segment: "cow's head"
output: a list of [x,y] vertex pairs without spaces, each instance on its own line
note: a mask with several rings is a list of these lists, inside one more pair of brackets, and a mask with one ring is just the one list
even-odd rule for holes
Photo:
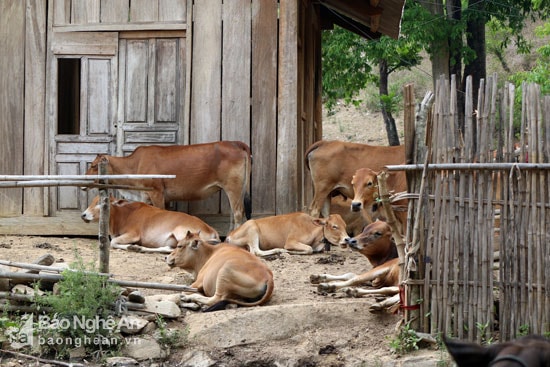
[[357,170],[353,176],[351,184],[352,184],[354,192],[354,197],[351,204],[351,210],[357,212],[362,209],[371,210],[371,206],[375,205],[379,195],[378,188],[378,182],[377,177],[378,173],[369,168],[362,168]]
[[200,238],[200,232],[193,233],[189,230],[185,237],[179,241],[176,247],[165,259],[166,262],[171,268],[178,267],[195,274],[201,269],[213,252],[213,246],[219,242],[215,240],[209,241],[207,242]]
[[[102,163],[109,163],[108,156],[107,156],[103,154],[98,154],[94,160],[93,160],[85,174],[86,175],[98,175],[99,169],[99,164]],[[88,190],[88,187],[81,187],[81,189],[85,191]]]
[[[314,223],[323,227],[323,234],[324,240],[330,244],[336,245],[340,245],[342,247],[346,247],[346,241],[349,237],[346,231],[346,223],[339,214],[332,214],[327,218],[318,218],[314,219]],[[326,247],[325,250],[329,250]]]
[[530,335],[517,340],[498,344],[493,344],[487,347],[481,346],[474,343],[466,342],[444,338],[447,349],[459,367],[472,366],[479,366],[512,367],[521,366],[525,367],[546,366],[550,365],[550,340],[541,336],[535,335]]
[[[100,217],[100,195],[94,197],[88,208],[81,213],[81,219],[87,223],[92,222],[98,222]],[[122,205],[128,201],[121,199],[117,199],[112,196],[110,198],[110,205]]]
[[377,220],[365,227],[360,235],[348,239],[347,243],[349,247],[361,253],[366,257],[379,255],[380,254],[384,254],[389,252],[393,245],[392,240],[392,231],[390,226],[385,221]]

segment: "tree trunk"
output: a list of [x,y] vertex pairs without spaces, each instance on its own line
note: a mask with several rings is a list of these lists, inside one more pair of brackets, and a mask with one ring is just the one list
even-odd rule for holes
[[[485,24],[487,19],[482,15],[468,19],[466,30],[466,40],[468,47],[472,49],[476,55],[476,59],[465,65],[462,85],[465,86],[466,77],[470,75],[472,76],[472,91],[474,106],[477,106],[479,92],[480,80],[486,78],[486,45]],[[483,2],[470,4],[470,6],[479,14],[483,14],[484,10],[484,6]],[[477,130],[474,125],[474,134],[477,134]],[[463,128],[463,120],[462,123],[461,128]]]
[[[434,39],[430,45],[430,56],[432,64],[433,90],[435,91],[435,85],[440,76],[444,74],[446,79],[449,79],[450,74],[449,65],[449,48],[448,39]],[[445,17],[444,8],[442,0],[419,0],[420,4],[432,14],[437,17]]]
[[[386,129],[388,140],[389,146],[400,145],[399,138],[396,127],[395,120],[392,115],[390,108],[387,108],[386,104],[381,98],[381,109]],[[388,88],[388,79],[389,75],[387,61],[388,60],[382,59],[379,64],[379,72],[380,80],[379,91],[380,97],[389,95]]]

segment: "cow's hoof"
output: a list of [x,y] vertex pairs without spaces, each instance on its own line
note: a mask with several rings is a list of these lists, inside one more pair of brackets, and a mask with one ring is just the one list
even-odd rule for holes
[[336,292],[336,287],[333,285],[329,283],[321,283],[319,284],[318,285],[318,291],[324,293],[332,293]]
[[313,274],[311,275],[310,276],[310,282],[313,284],[317,284],[321,283],[323,279],[322,275],[317,274]]
[[129,245],[127,249],[128,251],[137,252],[142,252],[142,246],[136,245]]
[[349,297],[353,297],[355,298],[360,297],[359,293],[356,288],[350,287],[346,288],[343,288],[342,291]]

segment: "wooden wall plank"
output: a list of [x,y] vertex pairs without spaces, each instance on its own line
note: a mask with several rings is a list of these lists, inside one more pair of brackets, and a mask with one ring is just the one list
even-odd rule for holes
[[[303,134],[297,143],[298,149],[297,154],[302,155],[311,144],[318,140],[322,139],[322,87],[321,32],[319,7],[309,0],[301,13],[299,44],[298,53],[298,77],[299,91],[297,95],[301,96],[299,109],[301,126],[299,129]],[[313,197],[313,187],[309,171],[304,163],[304,159],[297,161],[299,165],[298,170],[300,176],[298,180],[301,184],[301,195],[298,199],[301,203],[301,209],[306,209]]]
[[202,0],[195,2],[193,32],[193,51],[192,68],[191,125],[190,144],[216,141],[220,139],[221,89],[221,12],[221,0]]
[[100,7],[100,23],[127,23],[129,15],[130,0],[101,0]]
[[277,178],[276,182],[277,198],[277,215],[294,211],[299,207],[298,198],[298,159],[304,159],[297,154],[298,149],[297,142],[299,130],[298,125],[299,121],[298,104],[297,66],[298,58],[297,52],[298,42],[298,3],[293,0],[281,0],[279,12],[279,49],[278,102],[277,165]]
[[[0,50],[9,50],[9,52],[3,51],[0,60],[0,90],[4,91],[0,96],[0,149],[0,172],[7,174],[23,175],[23,148],[24,112],[25,46],[25,1],[1,1],[0,6]],[[20,215],[22,211],[22,189],[1,189],[0,194],[0,215],[6,216],[13,215]]]
[[130,4],[130,22],[135,22],[158,21],[158,0],[132,0]]
[[274,138],[277,134],[277,38],[278,16],[278,0],[253,0],[252,5],[252,93],[251,122],[251,147],[253,156],[252,175],[252,201],[253,215],[274,215],[276,207],[276,191],[273,187],[276,180],[277,144]]
[[176,104],[179,94],[177,88],[178,79],[176,66],[177,66],[178,39],[162,39],[156,41],[157,45],[156,66],[156,80],[155,105],[156,121],[167,122],[176,122],[177,117],[176,110]]
[[71,24],[82,24],[99,23],[100,17],[100,0],[88,0],[84,1],[78,0],[73,0],[71,3]]
[[158,17],[160,22],[171,21],[181,21],[185,22],[187,14],[187,0],[159,0],[159,13]]
[[[45,118],[44,114],[45,102],[44,92],[45,88],[46,34],[46,19],[47,13],[46,2],[27,0],[25,53],[25,108],[24,151],[24,173],[31,175],[44,175],[45,129]],[[27,215],[45,215],[44,188],[29,188],[24,190],[23,205],[23,212]]]
[[127,59],[126,82],[126,122],[146,122],[147,114],[147,84],[148,46],[148,40],[142,40],[136,41],[131,39],[127,43],[126,55]]
[[[251,11],[250,0],[235,0],[223,3],[223,19],[222,72],[222,97],[221,116],[222,140],[240,140],[250,145],[250,93],[251,75],[250,71],[251,33]],[[222,198],[221,213],[226,214],[231,213],[230,204],[224,194]]]
[[234,0],[229,2],[225,2],[223,6],[223,40],[222,57],[223,63],[222,68],[223,72],[222,79],[222,112],[221,116],[222,140],[241,140],[250,145],[250,93],[251,75],[250,71],[251,33],[251,11],[250,0]]
[[71,5],[71,0],[53,0],[52,4],[53,20],[53,26],[57,26],[70,24],[70,20],[71,12],[70,13]]
[[[218,141],[221,137],[220,117],[221,113],[221,59],[222,41],[221,37],[222,25],[222,0],[201,0],[194,3],[193,40],[192,71],[190,110],[191,115],[190,122],[190,144]],[[219,212],[219,197],[197,202],[190,202],[189,209],[191,213],[214,214]]]

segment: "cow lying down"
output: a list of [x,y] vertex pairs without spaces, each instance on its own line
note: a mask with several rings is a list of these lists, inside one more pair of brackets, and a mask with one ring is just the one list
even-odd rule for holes
[[[109,230],[111,237],[111,248],[147,252],[154,252],[169,253],[175,248],[177,243],[184,238],[188,231],[200,232],[201,239],[221,241],[217,231],[196,217],[185,213],[165,210],[140,202],[134,202],[110,197],[110,207]],[[89,207],[80,215],[85,222],[98,222],[100,214],[99,196],[95,196]]]
[[331,215],[327,218],[315,218],[305,213],[297,212],[249,220],[242,225],[228,234],[225,241],[231,244],[243,247],[248,247],[251,252],[259,256],[266,256],[278,253],[287,252],[293,254],[311,254],[330,249],[330,244],[344,246],[347,238],[346,224],[340,215],[336,214]]
[[458,367],[475,366],[516,367],[514,366],[533,367],[541,367],[550,366],[550,339],[537,335],[529,335],[513,341],[505,342],[488,346],[481,346],[477,344],[444,338],[447,349],[455,361]]
[[204,311],[213,311],[225,308],[227,304],[236,304],[242,306],[253,306],[265,304],[271,297],[274,287],[273,275],[271,271],[263,261],[244,249],[225,243],[215,244],[215,241],[205,241],[196,233],[188,232],[184,238],[178,242],[176,249],[165,260],[170,267],[179,267],[193,274],[196,280],[190,286],[201,292],[182,296],[182,302],[195,302],[209,307]]
[[[385,222],[378,220],[365,227],[361,234],[348,240],[347,243],[352,250],[358,251],[367,257],[373,268],[366,272],[358,275],[353,273],[347,273],[342,275],[316,274],[310,276],[310,282],[313,284],[318,284],[318,290],[322,292],[335,292],[340,289],[345,289],[347,294],[351,296],[359,296],[367,294],[379,294],[398,295],[398,289],[400,274],[399,262],[396,246],[392,239],[392,234],[391,227]],[[380,289],[372,290],[353,288],[347,288],[368,285]],[[394,299],[389,299],[388,303],[395,301]]]

